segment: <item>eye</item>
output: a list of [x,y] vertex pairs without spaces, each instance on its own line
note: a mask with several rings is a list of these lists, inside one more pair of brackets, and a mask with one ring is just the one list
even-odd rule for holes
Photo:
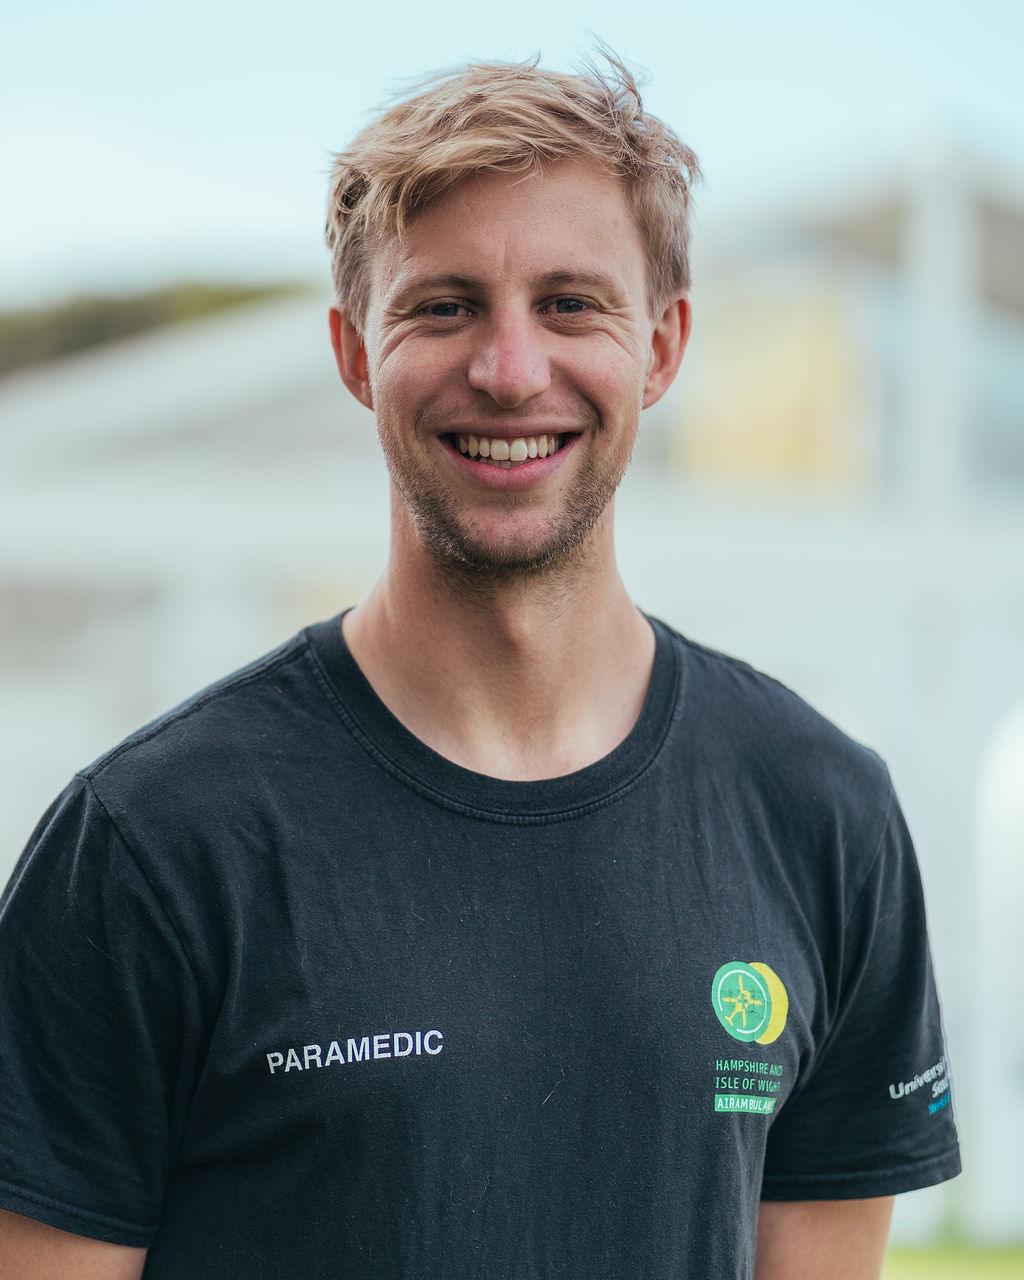
[[438,318],[456,318],[469,314],[469,309],[461,303],[450,301],[438,301],[429,303],[421,308],[419,313]]
[[554,300],[547,305],[546,309],[556,314],[563,315],[579,314],[589,309],[589,304],[582,299],[575,297],[561,297]]

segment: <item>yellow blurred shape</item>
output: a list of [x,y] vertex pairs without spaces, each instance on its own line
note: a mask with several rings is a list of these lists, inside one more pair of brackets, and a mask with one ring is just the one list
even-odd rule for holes
[[862,489],[871,478],[872,426],[869,409],[871,380],[841,296],[818,285],[796,292],[754,290],[721,296],[707,316],[697,310],[695,321],[695,378],[685,395],[683,418],[669,442],[673,464],[688,477],[734,480],[765,486],[777,484],[829,491]]

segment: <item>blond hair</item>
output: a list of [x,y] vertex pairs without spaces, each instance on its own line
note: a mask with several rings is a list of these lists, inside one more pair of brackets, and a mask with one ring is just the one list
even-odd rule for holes
[[571,75],[542,70],[536,62],[477,64],[427,80],[416,92],[385,109],[333,162],[326,231],[337,298],[358,330],[363,330],[369,303],[372,248],[386,235],[401,236],[418,211],[442,197],[468,176],[483,170],[539,174],[546,164],[561,159],[589,159],[622,181],[646,251],[649,301],[654,316],[689,288],[688,223],[691,189],[699,174],[696,157],[664,123],[644,111],[636,79],[616,56],[602,48],[610,69],[603,73],[590,63],[583,74]]

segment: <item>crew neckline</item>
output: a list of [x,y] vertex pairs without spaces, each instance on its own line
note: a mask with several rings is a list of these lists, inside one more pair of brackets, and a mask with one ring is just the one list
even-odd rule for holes
[[360,669],[343,636],[339,615],[305,629],[309,650],[331,704],[356,741],[383,768],[407,786],[434,803],[486,821],[514,824],[531,824],[566,820],[614,802],[633,788],[656,760],[675,719],[682,714],[685,675],[680,643],[664,624],[649,616],[656,642],[652,673],[640,715],[627,737],[605,757],[575,772],[544,780],[514,781],[481,774],[450,761],[417,738],[385,706]]

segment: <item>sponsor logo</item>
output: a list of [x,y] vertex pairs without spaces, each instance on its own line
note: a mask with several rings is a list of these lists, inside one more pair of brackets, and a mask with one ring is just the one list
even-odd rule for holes
[[925,1086],[930,1085],[929,1093],[933,1101],[929,1106],[929,1112],[933,1114],[949,1104],[949,1079],[946,1060],[944,1055],[936,1063],[909,1080],[890,1083],[888,1088],[891,1099],[897,1101],[913,1094]]
[[789,1004],[787,990],[776,973],[766,964],[759,962],[747,963],[732,960],[720,967],[714,977],[711,990],[711,1002],[720,1023],[732,1038],[742,1042],[772,1043],[780,1036],[786,1024]]

